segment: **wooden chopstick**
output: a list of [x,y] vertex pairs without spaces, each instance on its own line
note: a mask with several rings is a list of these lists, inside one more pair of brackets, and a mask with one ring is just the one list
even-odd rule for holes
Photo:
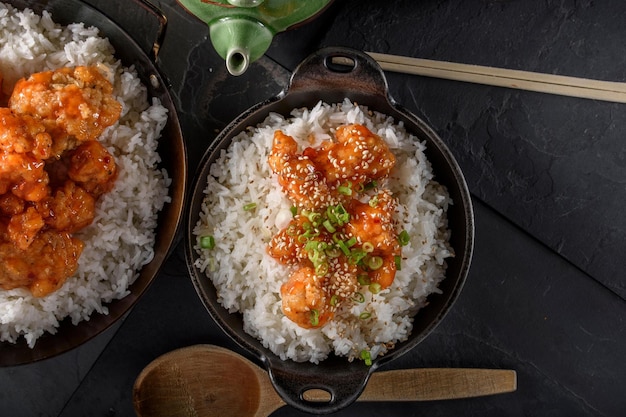
[[377,61],[383,70],[474,83],[545,93],[622,103],[626,103],[626,83],[605,81],[549,74],[449,62],[399,56],[370,52],[366,52]]

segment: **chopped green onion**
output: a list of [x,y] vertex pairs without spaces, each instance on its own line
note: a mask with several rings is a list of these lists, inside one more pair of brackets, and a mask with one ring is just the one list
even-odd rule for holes
[[370,242],[364,242],[362,246],[362,249],[367,253],[371,253],[374,249],[374,245]]
[[313,226],[317,226],[320,224],[321,214],[314,212],[312,212],[307,214],[307,217],[311,222]]
[[325,250],[326,255],[331,258],[336,258],[340,256],[341,254],[341,250],[335,246],[328,246]]
[[[324,253],[322,252],[316,248],[312,249],[307,250],[309,260],[315,265],[319,264],[320,262],[324,261],[325,257]],[[308,243],[317,243],[314,241],[312,241]]]
[[347,247],[349,248],[353,246],[357,243],[357,241],[356,237],[353,237],[344,242]]
[[339,186],[337,189],[339,193],[347,196],[351,196],[352,194],[352,183],[349,181],[343,185]]
[[365,301],[365,298],[363,294],[359,292],[356,292],[354,295],[353,299],[355,302],[362,303]]
[[350,262],[355,265],[358,264],[367,256],[367,252],[361,249],[352,249],[350,253],[349,258]]
[[329,267],[328,263],[324,262],[319,264],[315,267],[315,272],[317,276],[322,276],[326,275],[329,271]]
[[215,241],[213,236],[212,235],[209,235],[201,237],[200,242],[200,247],[203,249],[213,249],[215,246]]
[[332,223],[337,225],[342,226],[348,223],[350,218],[350,215],[345,209],[341,203],[340,203],[335,206],[329,206],[327,209],[327,217]]
[[256,203],[252,202],[254,203],[249,203],[244,205],[243,208],[244,211],[249,211],[253,210],[257,207],[257,203]]
[[402,230],[398,236],[398,239],[401,246],[405,246],[409,243],[410,239],[410,235],[409,234],[406,230]]
[[369,312],[362,312],[359,316],[359,318],[364,320],[369,318],[371,317],[371,313]]
[[297,208],[296,206],[292,206],[290,209],[291,212],[293,217],[295,217],[297,214]]
[[318,229],[313,228],[309,228],[300,236],[302,236],[306,239],[314,238],[315,237],[319,236],[320,232]]
[[210,257],[209,260],[209,271],[211,272],[215,272],[217,269],[217,263],[215,258],[214,257]]
[[330,221],[331,220],[325,219],[322,224],[329,233],[335,233],[336,231],[336,230]]
[[314,309],[311,310],[310,322],[312,326],[318,326],[319,324],[319,314],[318,310]]
[[316,241],[310,241],[306,242],[304,249],[309,252],[317,249],[317,246],[318,242]]
[[335,207],[331,206],[328,206],[326,210],[326,216],[329,221],[333,224],[337,224],[337,218],[335,214],[333,208]]
[[376,282],[374,282],[369,285],[369,289],[372,294],[378,294],[381,290],[382,289],[380,284]]
[[340,241],[336,242],[337,245],[341,250],[344,254],[344,255],[349,256],[350,254],[351,253],[349,249],[343,241],[339,240]]
[[372,181],[366,184],[365,184],[364,188],[367,190],[372,189],[376,187],[377,187],[377,182],[374,180],[372,180]]
[[360,356],[361,358],[367,366],[371,366],[372,364],[372,362],[370,352],[364,349],[360,352]]
[[334,307],[335,306],[337,305],[339,297],[335,294],[333,296],[332,294],[330,301],[330,305]]
[[373,208],[377,206],[379,201],[378,196],[374,196],[368,201],[369,206]]
[[305,245],[304,249],[309,253],[309,257],[311,254],[315,254],[319,255],[319,252],[325,248],[325,242],[322,242],[314,240],[309,240]]
[[382,257],[378,256],[371,256],[373,257],[369,257],[367,261],[367,266],[372,270],[376,270],[383,266],[383,261]]
[[396,270],[400,271],[401,269],[401,261],[402,259],[400,255],[395,255],[394,257],[395,267],[396,265]]
[[357,278],[357,282],[361,285],[369,285],[370,283],[370,279],[368,275],[366,274],[359,274]]
[[345,211],[345,210],[341,204],[337,206],[340,207],[339,214],[337,217],[339,221],[338,224],[341,226],[346,224],[349,222],[350,216],[349,212]]

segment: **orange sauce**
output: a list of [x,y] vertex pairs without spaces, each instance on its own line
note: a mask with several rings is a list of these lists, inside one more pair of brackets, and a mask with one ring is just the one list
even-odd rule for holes
[[296,213],[288,226],[277,233],[271,240],[267,249],[269,254],[283,264],[292,268],[292,273],[281,289],[283,314],[303,328],[318,328],[327,323],[342,304],[353,302],[364,294],[359,293],[365,286],[375,293],[390,286],[394,279],[401,250],[394,221],[396,202],[389,191],[377,188],[374,184],[388,176],[395,163],[395,157],[383,140],[362,125],[346,125],[337,129],[334,141],[326,141],[318,148],[308,147],[298,154],[296,140],[280,131],[275,132],[273,146],[269,158],[269,164],[284,191],[294,204]]
[[17,82],[8,101],[8,107],[0,108],[0,288],[7,290],[15,288],[27,288],[35,297],[42,297],[56,290],[77,270],[79,258],[85,244],[72,235],[93,222],[97,199],[113,187],[117,174],[117,168],[113,156],[96,140],[106,128],[117,122],[122,108],[112,95],[112,86],[100,69],[95,67],[76,67],[38,73]]

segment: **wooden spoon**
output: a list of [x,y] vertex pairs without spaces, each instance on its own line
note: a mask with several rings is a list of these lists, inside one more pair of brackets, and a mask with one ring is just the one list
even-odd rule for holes
[[[240,355],[227,349],[211,345],[196,345],[176,350],[163,355],[153,361],[140,373],[133,386],[133,400],[136,413],[141,417],[236,416],[266,417],[285,404],[275,391],[266,372]],[[374,372],[358,401],[416,401],[463,398],[511,392],[516,391],[516,372],[511,370],[467,369],[442,369],[429,369],[398,370]],[[311,401],[328,401],[327,393],[309,390],[304,397]]]

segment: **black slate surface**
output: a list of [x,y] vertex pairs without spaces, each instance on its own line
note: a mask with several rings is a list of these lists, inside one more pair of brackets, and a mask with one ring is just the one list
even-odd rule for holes
[[[626,127],[626,105],[414,76],[388,74],[391,96],[429,122],[452,149],[463,169],[473,193],[583,270],[624,298],[626,291],[625,263],[622,255],[626,232],[626,218],[621,214],[626,203],[626,147],[622,136]],[[626,81],[626,43],[618,41],[626,36],[626,29],[617,16],[626,17],[626,2],[570,2],[552,1],[529,4],[517,1],[392,1],[383,8],[375,0],[336,4],[331,13],[302,30],[307,40],[310,35],[322,36],[319,46],[340,45],[368,51],[445,61],[613,81]],[[283,33],[276,40],[269,55],[290,69],[307,55],[288,47],[295,40],[301,52],[310,46],[304,41],[297,41],[298,35]]]
[[[390,364],[389,368],[428,367],[480,367],[516,369],[519,387],[515,393],[476,399],[415,403],[354,404],[336,416],[455,416],[626,416],[626,400],[623,395],[626,378],[626,313],[623,247],[626,225],[621,209],[626,201],[626,149],[622,136],[626,128],[625,105],[388,73],[389,91],[396,100],[428,122],[451,148],[463,169],[474,198],[476,213],[476,248],[470,276],[457,303],[435,332],[413,351]],[[158,65],[169,80],[189,148],[190,166],[194,167],[217,132],[246,108],[281,91],[296,63],[320,46],[332,45],[432,59],[620,81],[625,79],[626,2],[567,1],[397,0],[383,3],[367,0],[338,0],[322,17],[294,31],[277,35],[268,53],[241,78],[230,77],[209,43],[207,27],[184,12],[173,0],[153,1],[166,13],[169,22]],[[37,364],[0,369],[0,416],[133,416],[131,386],[140,370],[162,353],[197,343],[213,343],[239,350],[210,320],[190,284],[180,244],[150,289],[125,320],[77,350]],[[90,0],[149,48],[154,21],[143,12],[129,12],[128,1]],[[304,415],[284,406],[275,416]]]

